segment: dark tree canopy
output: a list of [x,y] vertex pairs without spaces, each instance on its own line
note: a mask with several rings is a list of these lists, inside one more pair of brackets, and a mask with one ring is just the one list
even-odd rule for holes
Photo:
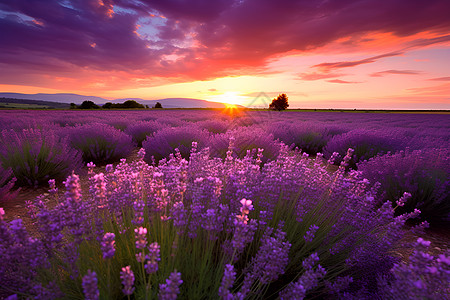
[[161,103],[160,102],[156,102],[155,106],[153,107],[156,108],[163,108]]
[[81,109],[97,109],[100,107],[93,102],[88,100],[85,101],[83,101],[81,105],[78,107]]
[[102,108],[107,109],[126,109],[141,108],[145,108],[145,106],[139,103],[134,100],[127,100],[123,103],[114,103],[108,102],[103,105]]
[[123,108],[145,108],[144,105],[140,104],[134,100],[127,100],[122,104],[123,106]]
[[281,110],[285,110],[289,106],[288,102],[288,98],[286,94],[281,94],[276,98],[274,98],[272,102],[269,106],[269,109],[281,111]]
[[107,109],[113,108],[112,107],[113,104],[110,102],[105,103],[102,107],[102,108]]

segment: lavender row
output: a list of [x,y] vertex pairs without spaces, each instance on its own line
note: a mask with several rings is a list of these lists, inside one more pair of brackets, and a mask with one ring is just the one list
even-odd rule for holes
[[[393,254],[398,247],[407,247],[402,242],[405,221],[419,217],[421,210],[396,215],[396,211],[411,197],[406,193],[393,205],[379,196],[379,186],[371,186],[359,171],[345,172],[354,150],[349,150],[336,172],[320,155],[311,160],[308,155],[281,145],[276,158],[263,164],[263,150],[258,150],[255,156],[250,151],[242,159],[233,155],[234,142],[232,138],[225,159],[211,157],[209,148],[199,149],[197,143],[193,142],[188,161],[177,151],[153,166],[144,162],[145,152],[142,148],[138,154],[139,159],[130,163],[123,160],[115,167],[107,164],[106,173],[94,174],[93,164],[89,164],[90,187],[88,194],[81,194],[79,177],[73,173],[65,180],[65,193],[59,192],[52,180],[48,197],[42,196],[27,204],[40,235],[29,233],[19,218],[6,223],[0,208],[0,277],[2,297],[19,295],[41,299],[65,298],[120,299],[124,297],[172,299],[241,299],[278,297],[282,299],[301,299],[310,297],[356,299],[397,297],[399,294],[430,299],[442,299],[447,297],[450,274],[450,252],[435,257],[426,253],[430,243],[420,238],[410,246],[416,248],[407,264]],[[411,229],[417,234],[427,227],[426,221]]]

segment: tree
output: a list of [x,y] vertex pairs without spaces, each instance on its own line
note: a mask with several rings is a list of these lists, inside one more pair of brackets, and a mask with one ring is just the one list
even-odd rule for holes
[[76,109],[77,107],[78,106],[74,103],[70,103],[70,109]]
[[161,103],[160,102],[156,102],[155,106],[153,107],[156,108],[163,108]]
[[102,107],[104,109],[111,109],[113,104],[110,102],[105,103]]
[[97,109],[100,107],[93,102],[88,100],[85,101],[84,100],[79,108],[82,109]]
[[143,105],[138,103],[134,100],[127,100],[122,104],[123,108],[144,108],[144,106]]
[[286,94],[281,94],[276,98],[274,98],[272,102],[269,106],[269,109],[281,111],[281,110],[285,110],[289,106],[288,102],[288,98]]

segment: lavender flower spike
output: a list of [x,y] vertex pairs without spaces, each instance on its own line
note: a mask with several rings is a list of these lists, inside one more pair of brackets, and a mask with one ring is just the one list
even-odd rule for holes
[[400,207],[405,205],[405,203],[413,196],[410,193],[406,192],[405,191],[403,195],[396,203],[399,207],[400,205]]
[[148,248],[149,249],[149,253],[146,257],[147,261],[145,265],[145,269],[148,275],[156,272],[158,269],[158,263],[160,260],[160,248],[159,243],[155,242],[151,244],[150,244]]
[[147,235],[147,229],[143,227],[140,227],[135,229],[136,247],[138,249],[144,249],[147,244],[146,233]]
[[320,228],[316,225],[314,224],[310,226],[308,231],[306,233],[304,237],[305,241],[308,243],[313,241],[316,231]]
[[166,279],[166,284],[160,284],[160,291],[158,297],[159,300],[175,300],[177,297],[180,291],[179,287],[182,283],[181,277],[181,273],[180,273],[175,270],[175,271],[171,273],[168,279]]
[[247,214],[248,215],[251,209],[252,211],[253,209],[252,200],[250,200],[243,198],[240,202],[242,205],[241,209],[240,207],[241,215],[237,215],[237,220],[242,223],[247,224],[248,218]]
[[80,183],[79,176],[75,174],[72,171],[72,174],[68,176],[68,177],[64,183],[66,188],[66,192],[65,195],[66,199],[70,199],[75,202],[79,202],[79,201],[81,197],[81,192],[80,194],[81,188]]
[[82,284],[83,290],[85,297],[86,300],[95,300],[99,299],[99,292],[97,284],[98,284],[97,277],[96,273],[88,269],[88,273],[84,276],[82,280]]
[[242,206],[240,209],[241,213],[245,214],[249,214],[250,210],[253,210],[252,200],[248,200],[244,198],[239,202],[243,205]]
[[233,286],[236,277],[236,273],[234,269],[234,265],[226,264],[224,272],[224,276],[223,276],[221,285],[219,289],[219,295],[221,299],[228,300],[232,300],[235,298],[229,289]]
[[131,270],[131,266],[127,266],[123,268],[122,267],[120,274],[120,278],[122,279],[122,283],[124,287],[122,291],[123,291],[124,295],[128,295],[128,296],[133,294],[135,288],[133,286],[135,279],[133,271]]
[[115,237],[114,233],[111,233],[109,232],[104,235],[103,240],[101,243],[101,247],[103,254],[103,258],[106,259],[112,258],[114,256],[115,250],[114,246],[115,242]]

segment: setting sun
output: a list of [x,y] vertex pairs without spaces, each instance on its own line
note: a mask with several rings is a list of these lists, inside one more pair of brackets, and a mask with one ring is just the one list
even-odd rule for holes
[[230,116],[234,116],[239,115],[241,114],[241,110],[237,105],[233,104],[226,104],[225,102],[225,107],[222,111],[222,113],[227,115]]
[[240,105],[245,105],[246,102],[248,102],[248,97],[242,96],[239,92],[233,91],[228,91],[222,94],[210,96],[208,100],[217,102],[221,102],[225,104]]

